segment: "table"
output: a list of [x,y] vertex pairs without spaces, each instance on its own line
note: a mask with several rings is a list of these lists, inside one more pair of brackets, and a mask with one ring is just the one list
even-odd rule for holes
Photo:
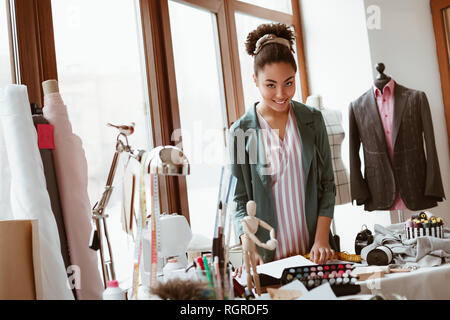
[[425,267],[406,273],[395,273],[385,274],[384,278],[369,280],[360,282],[361,290],[361,294],[376,294],[381,293],[392,299],[392,294],[397,294],[405,297],[409,300],[450,300],[450,263],[435,267]]

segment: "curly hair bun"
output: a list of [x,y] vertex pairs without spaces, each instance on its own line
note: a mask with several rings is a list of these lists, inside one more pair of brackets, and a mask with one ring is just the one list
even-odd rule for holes
[[263,24],[259,26],[253,31],[248,34],[247,39],[245,44],[247,53],[253,57],[256,47],[257,41],[262,37],[267,34],[273,34],[278,37],[283,38],[289,41],[291,51],[294,52],[293,48],[294,44],[295,37],[294,33],[290,27],[284,24],[280,23],[272,23],[268,24]]

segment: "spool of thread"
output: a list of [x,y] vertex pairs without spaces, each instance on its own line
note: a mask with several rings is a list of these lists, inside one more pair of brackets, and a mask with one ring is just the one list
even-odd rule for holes
[[367,253],[367,263],[370,265],[376,265],[381,266],[388,265],[392,262],[393,258],[393,254],[392,250],[388,247],[384,246],[379,246]]
[[423,227],[422,222],[418,222],[420,223],[417,223],[418,232],[418,236],[420,237],[424,236],[424,231]]
[[424,229],[425,233],[425,236],[431,236],[430,229],[430,224],[428,220],[425,220],[423,224]]
[[413,230],[414,224],[412,220],[410,218],[407,223],[407,227],[408,231],[407,235],[407,239],[412,239],[413,237]]
[[419,236],[419,232],[418,230],[419,226],[419,222],[416,218],[416,220],[414,220],[414,237],[412,238],[417,238]]
[[436,237],[437,235],[436,228],[438,224],[437,223],[436,219],[435,219],[431,221],[431,233],[432,237]]
[[444,238],[443,233],[443,223],[442,218],[438,217],[436,221],[437,221],[438,237],[440,238]]

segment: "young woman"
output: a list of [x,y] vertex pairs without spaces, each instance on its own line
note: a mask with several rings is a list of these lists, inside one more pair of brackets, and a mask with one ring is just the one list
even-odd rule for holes
[[[292,100],[295,93],[295,78],[297,67],[293,54],[294,34],[288,26],[281,24],[263,24],[249,34],[246,43],[246,50],[254,59],[254,72],[253,79],[261,95],[261,100],[257,102],[238,120],[231,126],[231,140],[232,174],[238,179],[234,199],[238,205],[234,214],[235,228],[242,242],[244,240],[241,221],[246,215],[246,203],[250,200],[256,201],[256,216],[270,225],[276,230],[277,248],[273,251],[258,247],[259,264],[295,255],[311,253],[311,261],[320,264],[333,259],[335,247],[330,230],[330,225],[334,214],[335,189],[330,148],[324,121],[320,112],[313,108]],[[269,233],[260,227],[256,235],[263,242],[269,241]]]

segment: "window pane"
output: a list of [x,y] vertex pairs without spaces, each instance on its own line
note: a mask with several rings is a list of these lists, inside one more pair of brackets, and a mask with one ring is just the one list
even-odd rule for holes
[[262,7],[269,9],[280,11],[285,13],[292,14],[291,0],[240,0],[240,1],[248,3]]
[[12,83],[11,72],[10,47],[9,43],[8,30],[7,16],[6,5],[6,1],[1,1],[0,4],[0,88],[2,88],[6,85]]
[[[266,20],[240,13],[236,13],[236,25],[238,41],[240,64],[244,94],[245,106],[246,110],[253,106],[255,102],[260,101],[260,94],[253,80],[252,76],[254,72],[253,65],[253,57],[247,54],[245,47],[245,44],[248,34],[255,29],[261,24],[268,23],[275,23],[272,21]],[[296,92],[293,99],[302,102],[301,95],[301,85],[299,76],[299,72],[296,73]],[[294,54],[295,59],[298,66],[297,56],[298,55]]]
[[[91,205],[100,199],[104,189],[115,148],[115,142],[118,132],[105,125],[109,122],[116,124],[135,122],[135,133],[128,138],[131,147],[137,149],[150,149],[152,141],[149,136],[149,105],[147,99],[143,61],[138,9],[137,2],[126,0],[69,0],[63,1],[53,0],[52,5],[59,84],[61,95],[67,106],[74,132],[82,138],[88,164],[89,194]],[[116,276],[120,282],[126,277],[131,277],[133,249],[135,245],[130,245],[121,225],[121,181],[123,164],[126,156],[122,155],[114,181],[114,189],[106,212],[110,215],[107,220],[116,270]]]
[[[177,86],[181,126],[183,138],[183,148],[191,164],[191,171],[187,178],[187,186],[191,226],[193,233],[199,234],[212,239],[214,227],[221,168],[227,153],[225,148],[223,130],[226,126],[226,118],[221,66],[218,45],[218,35],[215,15],[207,11],[194,8],[190,6],[170,1],[169,7]],[[189,23],[186,23],[186,17],[189,17]]]

